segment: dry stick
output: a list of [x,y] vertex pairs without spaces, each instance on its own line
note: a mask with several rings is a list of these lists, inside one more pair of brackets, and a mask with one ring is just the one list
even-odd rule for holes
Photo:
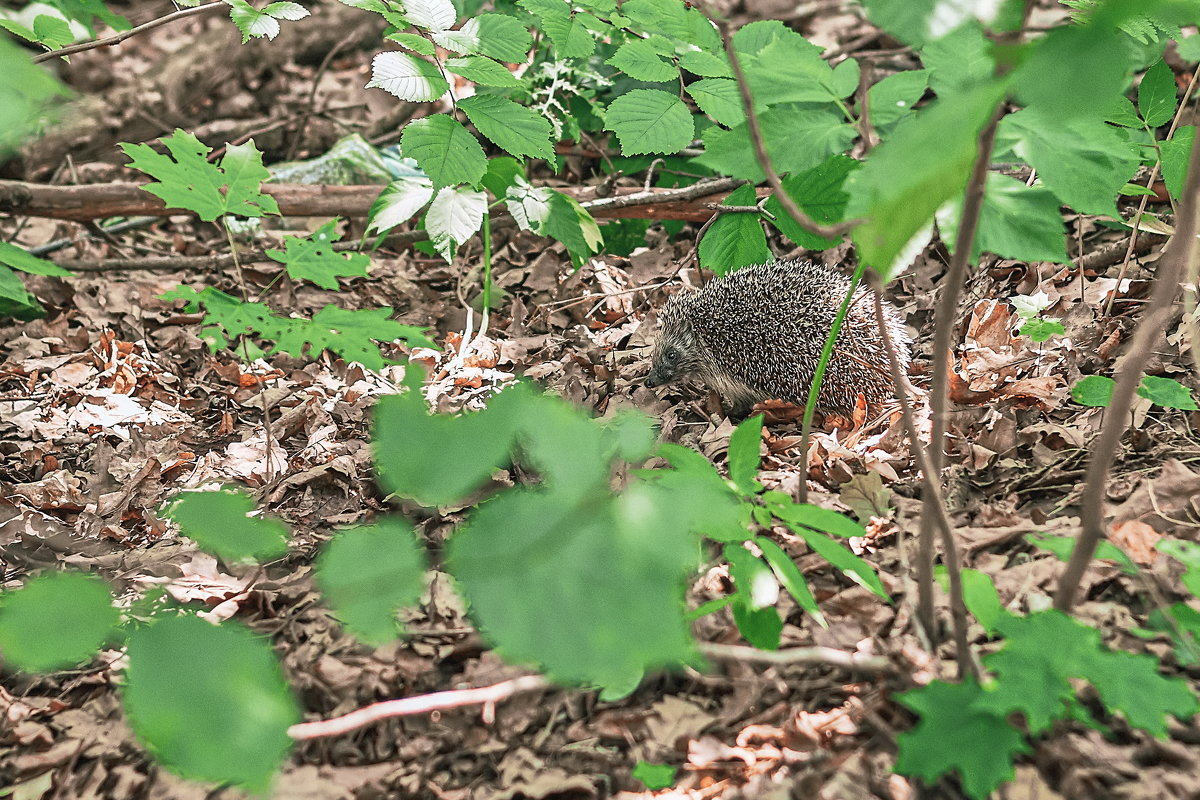
[[[934,369],[930,394],[931,410],[930,465],[934,476],[940,476],[943,459],[948,419],[948,393],[951,341],[956,325],[957,308],[981,213],[987,176],[998,124],[1003,112],[1002,104],[996,110],[979,136],[978,152],[966,189],[962,213],[953,256],[945,277],[935,312],[933,354]],[[918,618],[931,642],[936,643],[938,639],[935,623],[933,591],[934,529],[939,503],[931,494],[926,494],[923,499],[917,558],[918,592]]]
[[[516,695],[554,686],[542,675],[529,675],[485,687],[446,691],[376,703],[332,719],[295,724],[288,729],[288,735],[294,740],[307,740],[344,734],[385,719],[477,705],[488,706]],[[806,647],[764,652],[755,648],[714,643],[699,643],[698,648],[703,655],[716,660],[775,665],[825,665],[868,674],[893,674],[898,670],[887,658],[825,647]]]
[[[1117,289],[1127,272],[1130,261],[1135,251],[1143,215],[1147,207],[1150,195],[1143,195],[1140,200],[1138,209],[1132,222],[1130,238],[1123,262],[1117,277]],[[1189,98],[1200,76],[1200,67],[1197,67],[1180,101],[1179,106],[1173,119],[1166,138],[1171,139],[1177,130]],[[1161,156],[1156,161],[1146,182],[1146,188],[1151,189],[1161,169]],[[1118,292],[1113,291],[1106,303],[1103,312],[1105,316],[1110,314]]]
[[490,686],[471,689],[445,691],[415,697],[392,700],[373,704],[329,720],[301,723],[289,727],[288,735],[295,740],[305,740],[340,735],[384,719],[476,705],[490,705],[520,693],[533,691],[550,686],[548,680],[539,675],[530,675],[506,681]]
[[135,35],[183,18],[219,8],[227,7],[226,2],[213,2],[204,5],[182,9],[109,37],[94,40],[39,54],[30,59],[34,63],[40,63],[55,58],[67,56],[77,53],[101,47],[119,45],[127,39]]
[[702,654],[716,660],[775,665],[822,665],[835,666],[858,672],[876,674],[896,673],[897,669],[887,658],[817,646],[792,648],[770,651],[749,647],[715,643],[701,643],[697,646]]
[[944,501],[938,472],[934,468],[928,452],[921,442],[911,407],[906,377],[900,367],[899,358],[884,315],[878,275],[872,272],[868,278],[874,292],[875,314],[888,357],[889,368],[895,387],[895,395],[900,404],[903,423],[919,468],[927,497],[931,498],[936,523],[942,539],[948,576],[952,622],[956,645],[960,679],[968,674],[978,679],[982,670],[969,646],[967,611],[962,587],[961,564],[953,535],[953,527]]
[[1094,440],[1091,456],[1084,479],[1084,488],[1081,500],[1081,532],[1059,584],[1054,604],[1059,611],[1068,612],[1072,609],[1083,575],[1099,544],[1105,537],[1104,503],[1109,473],[1128,422],[1133,397],[1144,365],[1150,354],[1154,343],[1167,325],[1173,308],[1172,302],[1182,277],[1193,269],[1200,255],[1196,236],[1200,230],[1200,147],[1194,147],[1191,153],[1186,182],[1181,197],[1181,211],[1177,216],[1175,233],[1169,243],[1170,248],[1161,260],[1153,291],[1121,366],[1099,436]]

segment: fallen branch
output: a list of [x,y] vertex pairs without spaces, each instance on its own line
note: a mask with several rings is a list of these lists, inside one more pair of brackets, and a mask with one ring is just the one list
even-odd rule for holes
[[[162,200],[132,183],[112,183],[60,186],[5,180],[0,180],[0,213],[70,220],[81,222],[118,216],[166,216],[191,212],[168,208]],[[596,198],[594,187],[565,187],[557,190],[583,203],[596,218],[633,218],[704,222],[714,214],[707,204],[718,202],[744,181],[733,179],[717,179],[679,188],[617,187],[613,197]],[[283,217],[366,217],[373,203],[384,187],[379,185],[329,185],[265,184],[261,190],[275,199]]]
[[701,643],[698,648],[702,654],[715,660],[774,665],[801,665],[834,666],[857,672],[875,674],[888,674],[897,672],[896,667],[885,657],[845,651],[827,647],[801,647],[770,651],[750,647],[715,643]]

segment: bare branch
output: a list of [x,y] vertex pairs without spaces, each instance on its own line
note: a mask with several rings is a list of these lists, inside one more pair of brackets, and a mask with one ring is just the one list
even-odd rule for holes
[[225,2],[212,2],[199,6],[180,9],[170,14],[155,19],[112,36],[72,45],[59,49],[38,54],[31,59],[34,64],[101,47],[118,45],[135,35],[184,18],[227,6]]

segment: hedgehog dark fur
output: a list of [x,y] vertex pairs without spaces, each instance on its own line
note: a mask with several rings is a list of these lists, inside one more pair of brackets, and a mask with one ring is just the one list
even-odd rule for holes
[[[700,290],[673,296],[662,309],[646,385],[652,387],[687,378],[697,379],[717,391],[732,412],[743,415],[754,404],[770,397],[803,404],[824,342],[850,284],[848,278],[827,267],[800,259],[747,267],[712,281]],[[859,286],[844,321],[820,390],[818,408],[838,412],[852,412],[861,393],[869,406],[877,407],[895,396],[886,351],[875,317],[873,291]],[[884,302],[889,334],[897,349],[902,369],[907,370],[911,346],[898,310]]]

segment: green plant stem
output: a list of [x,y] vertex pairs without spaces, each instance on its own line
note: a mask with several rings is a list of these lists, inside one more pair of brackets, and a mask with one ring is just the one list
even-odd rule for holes
[[800,443],[800,451],[804,460],[798,488],[798,501],[802,503],[807,502],[807,456],[813,421],[820,388],[838,336],[866,268],[865,262],[859,261],[851,278],[847,293],[836,314],[830,331],[826,338],[808,391],[802,424]]
[[483,216],[482,239],[483,244],[484,270],[482,293],[482,317],[480,334],[486,334],[488,330],[492,297],[492,260],[490,232],[490,214],[485,212]]
[[1175,294],[1183,276],[1196,273],[1200,257],[1197,236],[1200,231],[1200,147],[1193,146],[1170,249],[1161,260],[1151,297],[1121,365],[1099,435],[1094,439],[1081,498],[1081,532],[1058,586],[1054,601],[1055,609],[1070,613],[1085,571],[1106,533],[1104,506],[1110,471],[1127,425],[1134,395],[1140,380],[1143,366],[1170,319]]

